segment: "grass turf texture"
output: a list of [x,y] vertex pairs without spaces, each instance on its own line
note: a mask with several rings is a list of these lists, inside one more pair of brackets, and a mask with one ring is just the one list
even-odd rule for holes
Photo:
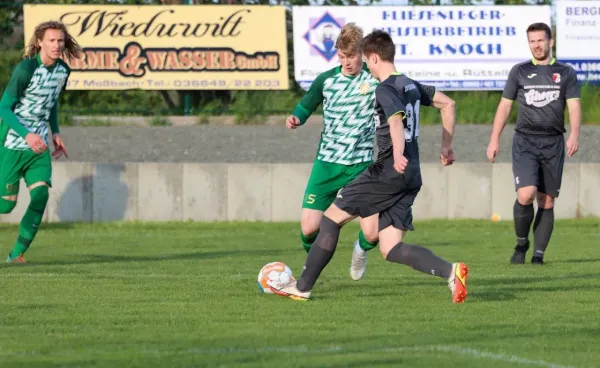
[[[284,261],[298,276],[306,255],[298,239],[299,224],[75,224],[44,225],[27,256],[29,266],[0,265],[0,367],[108,366],[113,367],[216,366],[326,366],[330,367],[385,366],[437,367],[446,366],[475,367],[590,367],[600,362],[598,305],[599,225],[597,221],[558,221],[547,254],[546,266],[508,265],[514,242],[511,222],[457,221],[418,222],[406,241],[428,246],[442,257],[467,262],[471,269],[467,302],[461,306],[452,304],[450,291],[444,281],[383,260],[377,250],[370,252],[367,273],[361,282],[351,281],[348,271],[352,244],[359,228],[353,222],[342,230],[338,251],[313,290],[314,299],[306,304],[258,292],[256,278],[261,266],[272,261]],[[8,252],[17,233],[16,226],[0,225],[4,254]]]

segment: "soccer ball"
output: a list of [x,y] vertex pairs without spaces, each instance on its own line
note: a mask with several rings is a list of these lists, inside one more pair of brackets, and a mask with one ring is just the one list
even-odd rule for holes
[[268,286],[267,283],[268,280],[285,283],[295,280],[293,276],[292,271],[285,263],[281,262],[272,262],[265,265],[260,271],[258,275],[257,283],[259,290],[263,293],[268,294],[272,294],[272,292]]

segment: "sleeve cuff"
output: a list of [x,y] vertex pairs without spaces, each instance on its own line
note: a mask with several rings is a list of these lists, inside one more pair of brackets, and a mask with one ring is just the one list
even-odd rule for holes
[[300,121],[301,124],[304,124],[310,116],[311,112],[303,107],[302,105],[298,104],[294,109],[292,113],[292,115],[296,116]]
[[401,119],[403,120],[405,116],[405,112],[401,110],[402,111],[398,111],[393,114],[389,116],[387,120],[388,120],[389,123],[389,120],[393,117],[399,115],[401,115]]

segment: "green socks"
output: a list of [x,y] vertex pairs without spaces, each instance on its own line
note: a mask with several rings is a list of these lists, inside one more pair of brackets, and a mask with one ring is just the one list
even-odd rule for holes
[[[358,233],[359,247],[365,251],[369,251],[377,246],[379,241],[377,240],[373,243],[371,243],[366,239],[362,230]],[[319,231],[306,237],[301,231],[300,235],[304,249],[308,253],[313,243],[316,239],[319,232]]]
[[319,232],[319,230],[316,231],[316,232],[310,235],[306,236],[302,233],[302,230],[300,233],[301,240],[304,248],[307,254],[309,252],[311,247],[313,243],[316,239]]
[[39,186],[30,191],[31,201],[21,221],[19,235],[15,245],[10,255],[11,258],[15,258],[26,252],[34,239],[39,229],[49,196],[49,188],[46,186]]
[[358,237],[359,243],[360,248],[362,249],[366,252],[374,248],[378,245],[379,240],[377,240],[373,243],[371,243],[366,239],[362,230],[359,233]]

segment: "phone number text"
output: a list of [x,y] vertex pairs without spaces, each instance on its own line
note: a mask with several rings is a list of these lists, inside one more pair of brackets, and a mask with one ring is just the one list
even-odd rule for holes
[[154,89],[225,89],[229,88],[234,89],[280,88],[281,84],[279,80],[265,79],[234,79],[230,80],[218,79],[156,79],[148,78],[141,80],[120,80],[98,79],[82,79],[72,78],[67,81],[67,89],[103,88],[120,89],[145,89],[149,88]]

